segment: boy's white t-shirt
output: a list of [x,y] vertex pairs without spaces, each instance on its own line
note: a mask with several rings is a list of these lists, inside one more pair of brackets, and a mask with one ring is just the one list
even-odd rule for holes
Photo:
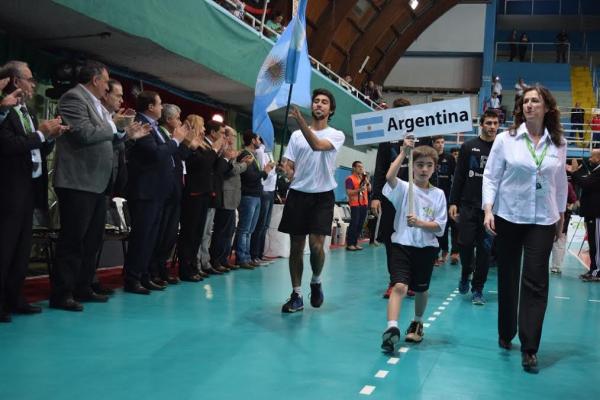
[[417,218],[421,220],[430,222],[433,221],[439,225],[439,229],[435,232],[416,227],[409,227],[406,220],[408,212],[408,182],[397,179],[397,183],[394,189],[387,182],[381,192],[387,197],[394,206],[396,210],[394,225],[395,232],[391,235],[391,242],[421,248],[430,246],[435,247],[440,247],[436,236],[441,237],[443,235],[447,221],[447,207],[444,193],[441,189],[431,186],[427,189],[423,189],[414,185],[414,210]]
[[326,139],[333,145],[334,149],[326,151],[314,151],[300,130],[296,130],[292,134],[284,155],[285,158],[295,163],[295,172],[290,188],[299,191],[307,193],[317,193],[330,191],[337,187],[334,175],[336,155],[339,150],[343,145],[345,138],[344,132],[328,127],[322,130],[312,130],[319,139]]

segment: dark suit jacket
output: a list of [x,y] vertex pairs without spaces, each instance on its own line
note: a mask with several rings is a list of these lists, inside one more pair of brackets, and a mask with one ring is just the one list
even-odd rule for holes
[[[47,155],[51,152],[54,146],[54,142],[42,142],[37,132],[25,132],[17,112],[11,109],[6,118],[0,126],[0,181],[2,185],[4,194],[0,198],[0,209],[4,211],[19,208],[23,202],[24,196],[31,196],[33,190],[35,207],[47,212],[48,206],[48,173],[46,159]],[[40,177],[33,179],[32,174],[33,166],[30,152],[34,149],[40,149],[42,160],[42,173]],[[34,127],[37,128],[37,120],[32,116]]]
[[189,155],[186,161],[186,166],[187,174],[184,194],[194,196],[207,194],[212,195],[215,191],[215,173],[219,157],[217,153],[211,148],[204,149],[199,147]]
[[580,209],[579,214],[585,217],[600,218],[600,167],[588,173],[582,168],[571,174],[572,182],[580,187],[582,190],[580,198]]
[[[128,200],[163,200],[171,196],[176,189],[175,174],[175,155],[179,149],[176,142],[167,137],[160,138],[161,131],[157,128],[152,130],[150,134],[138,140],[128,142],[129,146],[127,152],[128,168],[127,196]],[[150,122],[145,116],[138,114],[135,120],[144,123]]]

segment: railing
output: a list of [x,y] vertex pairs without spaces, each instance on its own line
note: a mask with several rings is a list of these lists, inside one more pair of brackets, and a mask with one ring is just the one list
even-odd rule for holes
[[[534,15],[535,8],[535,4],[548,3],[557,3],[558,7],[558,11],[556,15],[563,15],[563,4],[566,5],[572,5],[575,0],[505,0],[504,7],[504,14],[507,15],[508,13],[508,3],[531,3],[530,14],[527,15]],[[581,1],[577,0],[577,15],[582,15],[582,10]],[[564,13],[566,15],[576,15],[573,13]],[[518,15],[523,15],[522,13]]]
[[589,67],[591,75],[592,81],[592,86],[594,93],[594,98],[596,107],[600,107],[600,84],[599,79],[600,69],[594,65],[593,57],[590,56],[589,61]]
[[561,61],[565,63],[570,63],[571,49],[570,43],[542,42],[496,42],[495,47],[495,61],[504,60],[509,61],[526,62],[530,63],[537,62],[557,62]]
[[[314,69],[318,71],[326,77],[343,88],[356,97],[372,109],[383,109],[380,105],[373,101],[367,96],[323,64],[318,60],[309,55],[310,62]],[[275,43],[280,34],[267,26],[264,22],[264,13],[262,20],[260,20],[248,12],[244,11],[244,16],[243,21],[255,31],[260,36],[265,39]],[[236,6],[236,3],[230,0],[224,0],[232,6]],[[243,18],[237,18],[241,20]]]

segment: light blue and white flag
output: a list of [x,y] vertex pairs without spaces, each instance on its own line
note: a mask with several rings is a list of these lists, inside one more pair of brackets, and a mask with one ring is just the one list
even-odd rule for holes
[[274,138],[274,128],[267,112],[273,111],[286,106],[291,86],[293,84],[291,103],[302,107],[310,108],[311,103],[310,82],[311,74],[311,67],[308,55],[305,24],[306,0],[300,0],[298,11],[281,35],[263,63],[258,75],[255,90],[255,97],[253,107],[253,132],[259,134],[264,140],[266,149],[270,152],[273,148]]

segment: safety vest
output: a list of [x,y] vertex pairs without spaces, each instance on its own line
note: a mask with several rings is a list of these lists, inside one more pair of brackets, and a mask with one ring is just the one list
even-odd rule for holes
[[[349,200],[348,202],[351,207],[362,206],[368,206],[368,193],[366,189],[362,192],[360,192],[349,196]],[[360,186],[362,178],[357,177],[357,176],[353,174],[346,178],[351,180],[353,185],[353,189],[358,189]]]

